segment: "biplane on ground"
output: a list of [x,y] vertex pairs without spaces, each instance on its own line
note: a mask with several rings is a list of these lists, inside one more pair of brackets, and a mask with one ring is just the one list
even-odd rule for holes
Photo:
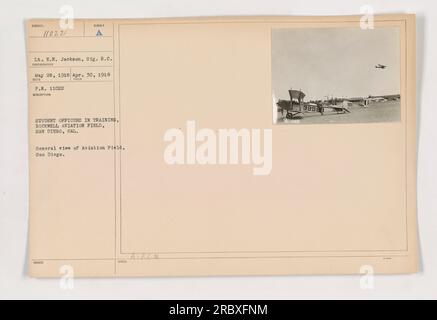
[[279,112],[283,115],[285,110],[286,114],[285,115],[287,119],[292,119],[298,116],[302,116],[306,113],[310,113],[314,112],[323,115],[326,109],[330,109],[338,113],[351,113],[346,106],[336,105],[336,101],[320,101],[315,103],[313,102],[304,102],[305,93],[300,90],[293,90],[288,90],[290,96],[290,100],[283,100],[279,99],[276,104]]

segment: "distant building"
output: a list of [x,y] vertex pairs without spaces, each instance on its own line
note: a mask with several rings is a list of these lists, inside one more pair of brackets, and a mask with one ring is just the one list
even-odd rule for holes
[[355,103],[362,103],[364,99],[363,97],[352,97],[347,99],[350,100],[348,101]]

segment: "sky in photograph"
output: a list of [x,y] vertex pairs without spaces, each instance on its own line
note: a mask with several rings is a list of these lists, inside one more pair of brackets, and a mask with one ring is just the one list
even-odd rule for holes
[[[272,29],[272,80],[273,92],[277,98],[289,100],[288,89],[302,90],[306,95],[305,100],[324,99],[328,96],[341,97],[362,97],[393,94],[400,94],[400,32],[398,27],[384,27],[371,30],[362,30],[358,28],[333,28],[313,29],[309,28],[301,29]],[[374,67],[378,64],[388,65],[386,69],[378,69]]]

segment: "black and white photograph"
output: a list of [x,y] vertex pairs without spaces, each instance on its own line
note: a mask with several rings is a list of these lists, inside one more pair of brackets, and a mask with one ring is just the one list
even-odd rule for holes
[[272,83],[273,105],[273,123],[280,124],[353,123],[396,122],[401,121],[400,69],[400,31],[398,27],[383,27],[371,29],[361,29],[358,25],[357,28],[283,28],[272,30]]

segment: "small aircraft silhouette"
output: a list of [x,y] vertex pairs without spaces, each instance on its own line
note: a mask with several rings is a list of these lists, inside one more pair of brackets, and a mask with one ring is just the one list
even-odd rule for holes
[[385,69],[387,66],[386,65],[378,64],[374,66],[376,67],[374,68]]

